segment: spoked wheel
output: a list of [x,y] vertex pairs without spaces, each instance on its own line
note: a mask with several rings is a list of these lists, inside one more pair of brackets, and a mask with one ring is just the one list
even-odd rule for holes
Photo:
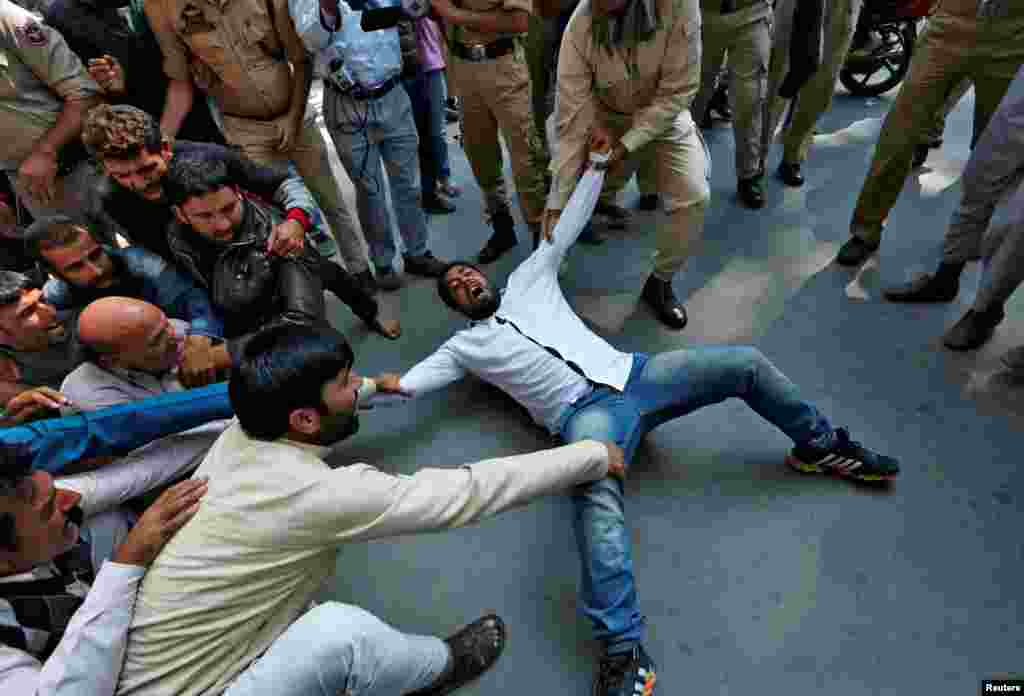
[[849,56],[840,73],[840,81],[847,90],[855,96],[872,97],[879,96],[897,86],[904,78],[908,71],[917,35],[916,22],[911,19],[881,24],[871,30],[880,41],[876,49],[868,56]]

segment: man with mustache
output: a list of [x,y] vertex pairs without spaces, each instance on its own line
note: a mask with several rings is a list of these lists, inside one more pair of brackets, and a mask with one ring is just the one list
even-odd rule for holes
[[536,498],[623,471],[620,448],[592,440],[549,450],[450,468],[425,468],[410,476],[396,476],[359,462],[331,469],[322,459],[329,449],[358,430],[358,404],[378,387],[352,370],[354,354],[342,335],[326,326],[277,326],[260,332],[249,341],[231,375],[229,390],[237,419],[212,447],[196,474],[210,477],[210,491],[198,515],[161,554],[144,581],[131,630],[119,694],[202,694],[300,696],[346,693],[355,696],[441,696],[481,674],[497,660],[506,639],[503,624],[496,616],[486,616],[445,641],[400,633],[362,609],[332,601],[307,612],[309,601],[337,566],[337,551],[346,544],[469,525]]
[[136,297],[153,303],[178,319],[188,322],[189,335],[184,342],[183,376],[188,386],[201,386],[214,379],[204,357],[212,342],[217,342],[223,336],[223,323],[214,310],[206,291],[198,287],[176,267],[141,247],[116,248],[100,245],[86,224],[77,224],[69,217],[52,217],[37,221],[27,231],[27,246],[44,264],[53,276],[43,288],[44,299],[60,310],[81,309],[97,298],[113,296]]
[[[374,379],[380,391],[420,396],[444,387],[470,374],[501,389],[527,410],[533,420],[563,442],[614,440],[624,451],[628,465],[643,437],[654,428],[708,405],[738,397],[792,439],[795,445],[785,462],[804,474],[830,472],[861,481],[883,481],[895,478],[900,470],[896,459],[875,453],[849,438],[847,430],[833,427],[814,405],[800,398],[797,387],[756,348],[749,346],[705,346],[655,354],[620,352],[586,327],[567,302],[558,283],[557,268],[579,233],[562,235],[557,227],[553,241],[547,240],[512,273],[500,294],[480,269],[468,262],[453,262],[437,284],[440,299],[471,322],[401,377],[388,373]],[[581,605],[605,651],[594,686],[594,696],[630,696],[641,691],[649,696],[654,688],[656,668],[643,646],[646,622],[639,605],[624,509],[625,490],[620,480],[603,479],[574,490],[575,533],[582,561]]]

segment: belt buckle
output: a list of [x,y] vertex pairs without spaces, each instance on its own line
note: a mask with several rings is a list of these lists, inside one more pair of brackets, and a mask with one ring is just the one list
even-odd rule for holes
[[487,58],[486,45],[478,44],[473,44],[468,46],[468,54],[471,61],[482,61]]

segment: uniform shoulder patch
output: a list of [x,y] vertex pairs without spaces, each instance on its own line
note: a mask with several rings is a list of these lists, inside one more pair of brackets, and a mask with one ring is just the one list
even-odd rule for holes
[[46,45],[49,38],[39,22],[35,20],[31,20],[23,25],[16,28],[15,31],[19,44],[26,45],[32,47],[41,47]]

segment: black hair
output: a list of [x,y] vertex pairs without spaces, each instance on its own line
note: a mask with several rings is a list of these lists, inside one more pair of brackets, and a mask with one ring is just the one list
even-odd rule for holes
[[250,437],[272,441],[288,433],[290,413],[296,409],[310,407],[321,409],[323,385],[335,378],[343,370],[350,369],[354,361],[353,351],[343,334],[326,325],[311,326],[290,324],[272,327],[261,331],[248,340],[236,365],[232,368],[229,384],[230,401],[242,427]]
[[0,306],[5,306],[17,302],[21,296],[22,291],[35,287],[35,285],[29,277],[19,272],[7,270],[0,270]]
[[[0,498],[12,498],[17,496],[17,489],[22,480],[31,474],[31,456],[28,448],[22,445],[0,444]],[[10,551],[17,551],[17,538],[15,528],[15,519],[13,513],[0,513],[0,549]]]
[[446,281],[447,274],[454,268],[459,267],[468,267],[487,277],[481,268],[471,262],[462,260],[456,260],[448,263],[444,268],[437,280],[437,291],[440,298],[448,307],[458,312],[462,313],[463,309],[459,306]]
[[208,195],[234,183],[229,175],[226,163],[222,160],[216,159],[200,154],[174,156],[170,163],[167,173],[162,182],[165,195],[169,204],[173,206],[181,206],[191,198]]
[[27,229],[24,237],[27,251],[37,258],[45,262],[42,252],[54,248],[62,248],[73,244],[83,232],[88,235],[93,236],[87,223],[77,220],[65,215],[55,215],[37,219]]

